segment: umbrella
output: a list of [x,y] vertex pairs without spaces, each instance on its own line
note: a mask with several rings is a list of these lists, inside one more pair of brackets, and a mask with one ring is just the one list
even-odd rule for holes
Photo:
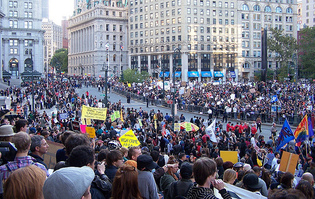
[[192,123],[188,122],[182,122],[181,124],[180,122],[181,129],[186,129],[187,125],[190,125],[191,127],[191,131],[198,131],[199,129],[200,128],[196,125]]

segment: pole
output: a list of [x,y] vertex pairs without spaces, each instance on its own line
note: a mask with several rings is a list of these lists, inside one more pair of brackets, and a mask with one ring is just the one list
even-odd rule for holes
[[[120,65],[119,70],[123,71],[121,69],[121,57],[122,45],[120,47],[120,53],[119,62],[120,64],[119,67]],[[117,72],[118,76],[117,74],[118,77],[120,73],[118,73],[118,71]],[[119,80],[119,77],[118,78]]]
[[293,117],[294,121],[293,120],[294,125],[298,125],[297,116],[297,106],[298,108],[297,100],[297,88],[298,72],[298,68],[297,55],[295,54],[293,54],[293,56],[295,67],[295,78],[294,82],[295,86],[294,85],[295,91],[294,90],[295,96],[295,98],[294,96],[295,100],[294,115]]
[[[163,76],[163,100],[165,97],[165,68],[163,64],[163,67],[161,62],[160,64],[162,68]],[[162,57],[161,58],[162,60]]]
[[32,55],[32,51],[31,53],[31,59],[32,63],[31,61],[32,65],[32,85],[33,83],[32,88],[32,106],[33,116],[35,119],[35,111],[34,96],[34,85],[35,87],[34,80],[34,75],[33,77],[34,73],[33,62]]
[[173,124],[173,129],[174,131],[175,121],[175,102],[176,102],[175,98],[176,94],[175,79],[176,63],[176,59],[178,54],[180,59],[180,49],[176,48],[177,49],[174,49],[173,67],[173,75],[172,73],[173,79],[173,99],[172,108]]

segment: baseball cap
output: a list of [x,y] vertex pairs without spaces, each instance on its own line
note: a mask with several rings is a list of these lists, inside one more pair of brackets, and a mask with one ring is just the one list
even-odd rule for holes
[[183,179],[190,179],[192,175],[192,165],[190,163],[186,162],[185,162],[181,164],[180,170],[180,174]]
[[81,199],[83,195],[88,188],[91,184],[95,176],[94,171],[89,167],[86,166],[82,167],[68,167],[60,169],[56,171],[47,178],[44,184],[43,189],[44,199]]

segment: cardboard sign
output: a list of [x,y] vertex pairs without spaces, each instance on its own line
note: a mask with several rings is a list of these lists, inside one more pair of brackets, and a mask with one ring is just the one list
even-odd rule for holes
[[230,161],[234,164],[238,162],[238,152],[236,151],[220,151],[220,156],[223,160],[223,162]]
[[64,146],[62,144],[54,142],[47,140],[46,141],[49,146],[47,153],[43,155],[44,163],[47,165],[48,169],[53,169],[55,167],[56,163],[56,154],[57,150],[64,148]]
[[96,136],[95,132],[95,128],[93,127],[86,127],[86,132],[89,136],[90,138],[94,138]]
[[174,131],[175,131],[179,132],[180,130],[180,123],[174,123]]
[[187,132],[192,131],[192,128],[191,123],[187,122],[185,124],[185,128]]
[[89,118],[97,120],[106,120],[107,114],[107,108],[100,108],[88,107],[83,105],[82,108],[81,112],[82,112],[81,118]]
[[119,138],[119,140],[122,146],[128,148],[128,147],[139,146],[140,144],[140,143],[137,138],[134,134],[132,130],[130,130],[127,132]]
[[295,170],[299,157],[297,154],[290,153],[285,151],[284,150],[281,158],[279,170],[285,172],[289,172],[294,175],[295,174]]

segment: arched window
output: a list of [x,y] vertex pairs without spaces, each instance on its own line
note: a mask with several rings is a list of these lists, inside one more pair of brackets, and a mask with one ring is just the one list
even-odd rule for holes
[[116,54],[114,54],[113,57],[113,62],[117,61],[116,60]]
[[282,13],[282,8],[281,7],[277,7],[276,9],[276,13]]
[[260,11],[260,6],[259,5],[255,5],[254,7],[254,11]]
[[270,6],[266,6],[265,8],[265,12],[271,12],[271,10]]
[[292,14],[293,12],[292,7],[291,9],[290,7],[286,9],[286,13]]
[[249,8],[247,4],[243,4],[242,6],[242,10],[247,11],[249,10]]
[[250,64],[247,62],[246,62],[243,64],[243,68],[250,68]]

